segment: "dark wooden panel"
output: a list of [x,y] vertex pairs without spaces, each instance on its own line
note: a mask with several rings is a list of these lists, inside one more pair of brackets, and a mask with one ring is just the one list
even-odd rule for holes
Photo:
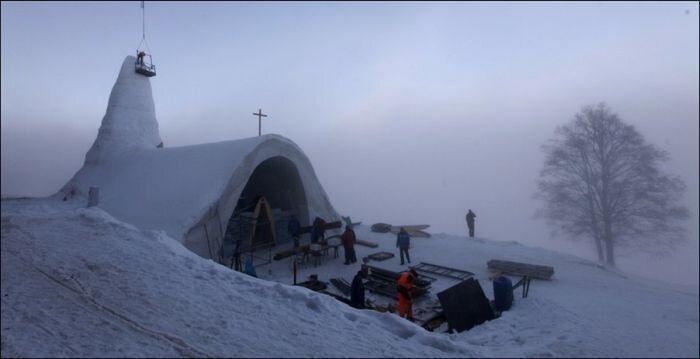
[[469,329],[486,321],[494,318],[494,314],[492,310],[488,299],[485,295],[478,281],[472,278],[470,278],[437,294],[450,327],[460,332]]

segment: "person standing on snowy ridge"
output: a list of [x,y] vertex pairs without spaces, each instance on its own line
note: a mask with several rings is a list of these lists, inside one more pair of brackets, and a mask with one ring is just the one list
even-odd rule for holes
[[406,260],[411,263],[409,254],[408,250],[410,246],[410,237],[403,227],[401,227],[397,237],[396,245],[400,250],[401,265],[404,265],[404,254],[405,252]]
[[469,231],[469,237],[474,237],[474,223],[476,215],[475,214],[470,208],[466,216],[466,221],[468,225]]

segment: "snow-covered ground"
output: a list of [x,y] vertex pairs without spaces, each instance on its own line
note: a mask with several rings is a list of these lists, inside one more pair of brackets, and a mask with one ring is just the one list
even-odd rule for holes
[[[627,275],[576,257],[518,244],[438,234],[429,239],[413,238],[412,263],[424,261],[473,271],[488,297],[494,298],[485,262],[495,258],[549,265],[556,269],[552,281],[532,280],[528,298],[521,298],[517,289],[514,307],[500,318],[458,334],[431,333],[393,314],[355,310],[328,296],[293,286],[289,259],[257,267],[258,280],[196,256],[160,231],[143,231],[117,220],[100,208],[77,208],[78,203],[47,199],[2,200],[2,357],[29,356],[111,357],[118,356],[161,357],[165,356],[364,357],[414,357],[533,356],[577,357],[581,356],[644,357],[699,357],[698,288],[683,288]],[[340,276],[350,281],[360,264],[344,266],[341,248],[340,258],[324,257],[322,266],[300,268],[299,279],[314,273],[322,280]],[[359,238],[380,243],[380,248],[356,247],[358,259],[381,250],[396,253],[394,235],[371,233],[364,224],[356,229]],[[457,282],[437,275],[431,295]],[[371,264],[398,271],[402,268],[397,257]]]

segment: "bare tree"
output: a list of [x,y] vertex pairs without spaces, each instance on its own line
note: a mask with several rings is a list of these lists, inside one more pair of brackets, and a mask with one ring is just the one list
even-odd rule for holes
[[646,142],[633,126],[623,123],[603,102],[595,106],[586,106],[575,117],[572,123],[557,128],[553,139],[543,147],[546,157],[538,184],[538,196],[544,200],[546,205],[544,213],[551,223],[574,237],[590,238],[595,244],[599,260],[614,267],[616,248],[629,247],[654,252],[668,251],[685,238],[684,220],[690,216],[688,210],[677,204],[685,189],[681,180],[663,173],[659,165],[668,160],[667,154]]

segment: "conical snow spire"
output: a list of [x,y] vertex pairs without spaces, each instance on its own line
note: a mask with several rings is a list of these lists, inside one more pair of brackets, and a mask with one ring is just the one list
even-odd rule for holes
[[158,124],[155,114],[155,107],[149,78],[135,73],[134,65],[137,59],[133,56],[126,56],[116,82],[112,88],[106,112],[94,143],[86,155],[86,164],[96,164],[105,159],[133,149],[147,149],[162,146],[162,141],[159,133]]

